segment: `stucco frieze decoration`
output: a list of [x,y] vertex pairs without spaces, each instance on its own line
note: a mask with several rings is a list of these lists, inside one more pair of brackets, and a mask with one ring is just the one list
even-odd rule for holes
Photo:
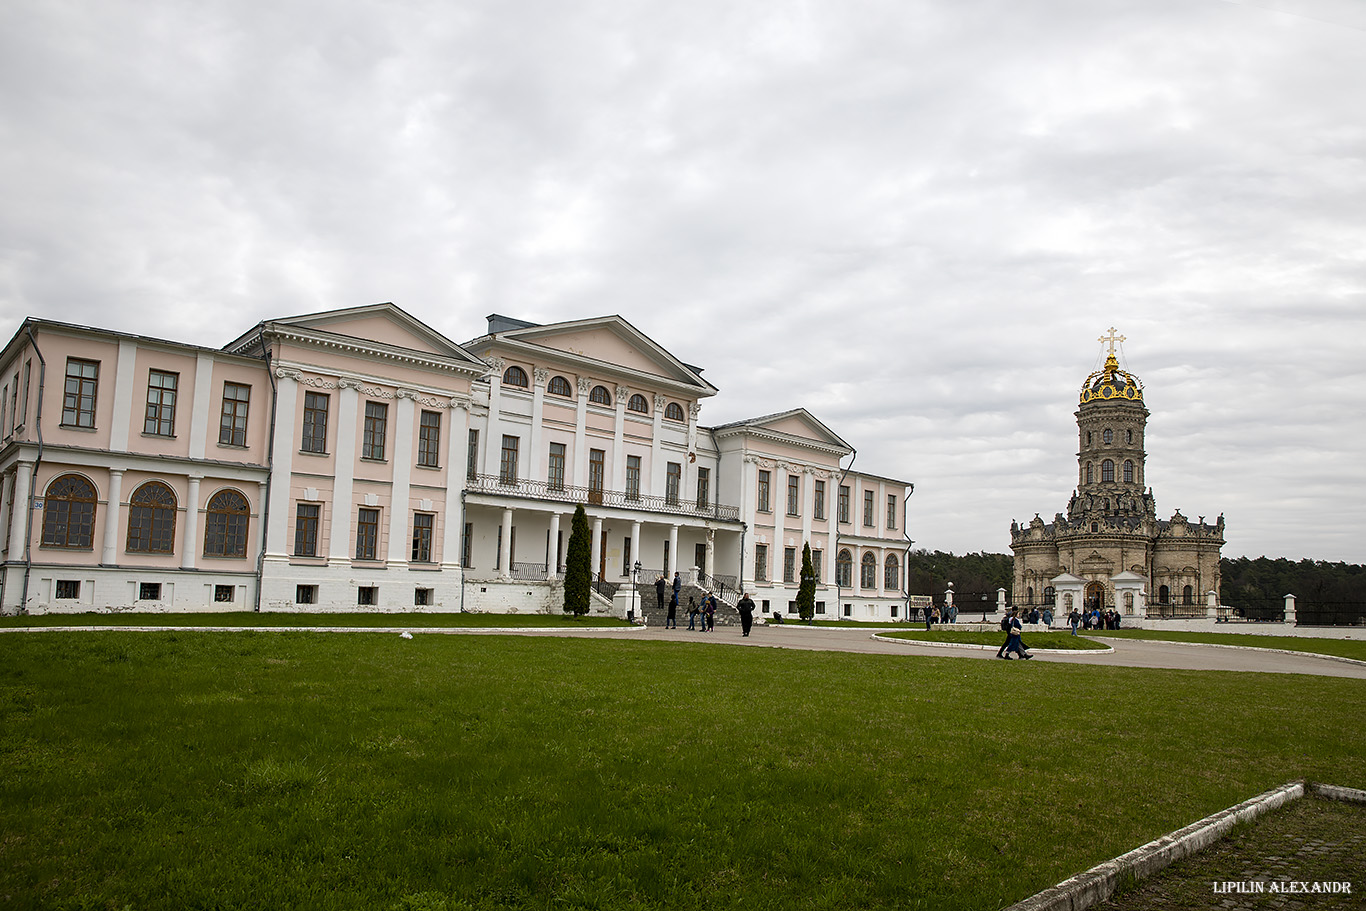
[[582,376],[577,376],[577,387],[580,395],[587,395],[590,393],[593,383],[590,378]]
[[286,378],[298,381],[302,380],[302,374],[300,371],[280,366],[276,368],[275,375],[279,378]]
[[656,412],[662,412],[666,406],[667,402],[665,395],[660,394],[655,394],[653,397],[653,407]]
[[506,367],[506,363],[505,359],[496,357],[490,357],[485,360],[496,374],[500,380],[503,373]]
[[550,371],[546,368],[536,367],[533,371],[535,384],[542,387],[548,383],[550,376]]
[[621,385],[616,386],[616,395],[618,402],[623,402],[630,392],[629,388]]
[[366,386],[363,382],[356,380],[343,378],[338,380],[336,386],[343,389],[350,388],[357,390],[360,393],[372,398],[395,399],[395,393],[371,386]]

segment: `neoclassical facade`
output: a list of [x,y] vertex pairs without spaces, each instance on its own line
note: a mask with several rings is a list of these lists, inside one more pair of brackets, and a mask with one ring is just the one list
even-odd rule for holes
[[615,587],[677,571],[707,587],[749,588],[765,610],[786,612],[795,601],[802,546],[813,547],[820,613],[893,619],[904,601],[904,483],[841,468],[854,449],[802,408],[710,429],[699,422],[703,401],[718,391],[691,367],[617,316],[541,325],[492,315],[485,334],[459,345],[390,303],[263,321],[219,350],[30,318],[0,354],[0,478],[3,482],[0,610],[501,610],[549,605],[563,568],[572,511],[583,504],[592,525],[592,565],[606,603]]
[[1158,520],[1152,489],[1146,486],[1144,441],[1148,415],[1142,382],[1119,367],[1114,344],[1124,339],[1112,330],[1099,340],[1110,345],[1103,368],[1089,375],[1081,388],[1076,416],[1078,430],[1077,485],[1064,513],[1059,512],[1047,523],[1037,515],[1024,526],[1012,521],[1011,534],[1014,557],[1013,601],[1017,604],[1048,604],[1067,613],[1073,608],[1115,608],[1127,615],[1203,613],[1211,593],[1217,598],[1220,582],[1219,556],[1224,542],[1224,520],[1221,514],[1214,524],[1189,520],[1178,511],[1169,519]]

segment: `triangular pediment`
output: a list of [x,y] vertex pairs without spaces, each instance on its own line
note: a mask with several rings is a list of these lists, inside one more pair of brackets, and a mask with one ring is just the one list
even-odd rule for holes
[[509,354],[519,349],[533,356],[537,350],[567,356],[572,360],[615,367],[695,387],[701,395],[715,394],[716,388],[700,377],[699,372],[682,362],[619,315],[612,315],[587,319],[549,324],[507,328],[467,343],[477,350],[493,349],[503,342]]
[[[315,335],[320,339],[347,339],[358,343],[458,360],[473,365],[483,364],[461,346],[392,303],[376,304],[267,320],[264,325],[276,330],[292,331],[302,335]],[[226,350],[235,350],[234,346],[248,342],[257,331],[253,330],[228,346]]]
[[808,443],[843,451],[847,454],[853,451],[852,447],[803,407],[788,411],[772,414],[723,425],[713,429],[719,434],[748,432],[766,434],[776,438]]

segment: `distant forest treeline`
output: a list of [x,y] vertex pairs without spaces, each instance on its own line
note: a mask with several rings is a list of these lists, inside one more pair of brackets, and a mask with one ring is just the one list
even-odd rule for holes
[[[1220,595],[1222,603],[1236,605],[1279,601],[1287,594],[1294,594],[1301,603],[1328,604],[1366,603],[1366,566],[1338,562],[1239,557],[1221,559],[1222,588]],[[1010,554],[971,553],[960,556],[949,553],[917,549],[909,553],[907,579],[909,593],[942,596],[951,580],[957,593],[993,593],[999,588],[1011,589],[1013,558]]]

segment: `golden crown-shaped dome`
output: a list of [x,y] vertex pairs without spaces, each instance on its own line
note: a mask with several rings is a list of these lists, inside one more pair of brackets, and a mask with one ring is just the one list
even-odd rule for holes
[[1103,368],[1090,374],[1082,386],[1080,393],[1080,404],[1121,400],[1142,403],[1143,399],[1142,383],[1138,378],[1120,368],[1113,351],[1110,352]]

